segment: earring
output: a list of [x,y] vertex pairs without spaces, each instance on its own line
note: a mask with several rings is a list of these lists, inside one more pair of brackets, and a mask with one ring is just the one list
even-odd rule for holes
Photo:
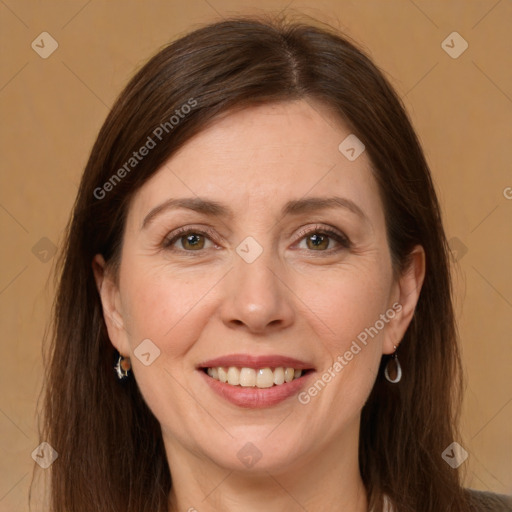
[[116,365],[114,367],[117,373],[119,380],[124,380],[129,377],[128,373],[131,369],[131,362],[129,358],[124,358],[120,355]]
[[[394,347],[395,352],[393,353],[392,357],[388,362],[385,367],[384,373],[386,380],[387,380],[391,383],[397,383],[401,380],[402,374],[402,370],[396,353],[397,347],[395,344]],[[396,368],[396,377],[393,379],[390,377],[388,369],[389,366],[391,361],[394,361]]]

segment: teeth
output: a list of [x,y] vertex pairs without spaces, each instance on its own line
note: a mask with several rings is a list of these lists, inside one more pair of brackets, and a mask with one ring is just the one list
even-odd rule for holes
[[[217,368],[218,376],[218,380],[223,383],[226,383],[227,381],[227,373],[225,369],[226,368],[220,367]],[[214,378],[215,378],[212,374],[211,376]]]
[[263,389],[290,382],[302,376],[302,370],[299,369],[279,367],[274,369],[268,368],[254,369],[252,368],[224,367],[207,368],[207,374],[211,377],[222,382],[235,386],[248,387],[255,387]]
[[240,385],[243,387],[252,387],[256,386],[256,372],[254,369],[250,368],[242,368],[240,371]]
[[286,368],[284,375],[285,375],[285,382],[291,382],[294,378],[294,369],[292,368]]
[[256,386],[259,388],[268,388],[274,385],[273,381],[274,377],[272,370],[269,368],[265,368],[263,369],[259,369],[257,373],[256,382]]
[[216,379],[218,379],[218,369],[216,368],[208,368],[208,375]]
[[230,385],[234,385],[235,386],[240,384],[240,370],[236,367],[229,367],[228,371],[227,372],[227,381]]
[[284,383],[285,379],[285,373],[283,367],[279,367],[274,370],[274,384],[276,385],[280,385]]

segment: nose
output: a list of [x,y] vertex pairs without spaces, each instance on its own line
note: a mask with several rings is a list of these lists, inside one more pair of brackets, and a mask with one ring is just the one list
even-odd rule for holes
[[234,267],[227,277],[224,299],[220,308],[221,319],[228,328],[244,330],[254,334],[269,334],[288,327],[293,323],[295,314],[293,306],[293,293],[287,285],[284,278],[284,272],[281,266],[271,261],[272,255],[264,251],[261,256],[251,263],[248,263],[241,258],[235,257]]

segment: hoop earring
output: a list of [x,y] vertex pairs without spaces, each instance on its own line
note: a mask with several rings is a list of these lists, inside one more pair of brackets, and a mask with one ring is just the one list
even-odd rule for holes
[[118,379],[120,380],[124,380],[128,378],[129,377],[129,373],[128,373],[131,369],[131,362],[129,358],[124,358],[120,355],[118,360],[114,368],[116,370]]
[[[384,372],[385,378],[391,383],[397,383],[401,380],[402,376],[402,370],[396,353],[397,347],[398,346],[394,346],[395,351],[392,356],[392,357],[388,362],[385,367]],[[388,368],[390,363],[390,361],[394,361],[396,368],[396,377],[393,379],[390,377]]]

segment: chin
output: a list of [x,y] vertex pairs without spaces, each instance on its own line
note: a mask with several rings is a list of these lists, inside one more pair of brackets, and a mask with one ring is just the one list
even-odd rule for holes
[[304,451],[300,449],[300,442],[305,436],[291,436],[285,431],[277,433],[272,431],[277,425],[262,425],[258,427],[251,426],[250,429],[246,427],[229,431],[232,436],[226,435],[223,440],[218,442],[210,437],[208,446],[204,446],[203,450],[207,457],[218,465],[228,470],[248,472],[256,474],[263,472],[277,473],[297,463],[297,460]]

